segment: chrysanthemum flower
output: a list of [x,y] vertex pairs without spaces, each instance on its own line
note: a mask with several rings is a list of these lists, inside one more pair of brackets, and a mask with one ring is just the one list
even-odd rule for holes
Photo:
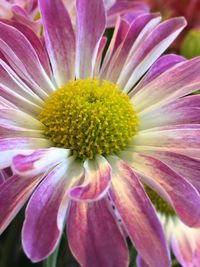
[[142,77],[185,26],[185,19],[177,18],[160,23],[161,18],[156,14],[141,14],[130,24],[123,20],[118,19],[110,45],[102,63],[102,52],[107,40],[103,36],[106,23],[105,8],[102,0],[77,0],[77,22],[75,33],[70,18],[61,1],[39,0],[43,24],[46,49],[35,34],[28,28],[13,22],[9,24],[0,23],[1,74],[0,97],[0,168],[4,169],[11,166],[14,174],[0,186],[0,233],[5,229],[30,196],[22,232],[22,242],[25,253],[34,262],[40,261],[49,256],[58,244],[66,221],[69,246],[73,254],[82,267],[128,267],[128,251],[124,232],[125,230],[141,256],[150,266],[161,267],[169,266],[170,262],[167,244],[162,227],[143,185],[145,183],[168,201],[182,221],[191,226],[200,226],[200,206],[199,183],[194,178],[194,167],[199,166],[200,139],[199,110],[199,96],[183,97],[200,87],[200,57],[186,62],[178,56],[168,55],[158,60],[146,75]]
[[[182,267],[200,267],[200,228],[193,228],[189,227],[181,222],[179,218],[176,215],[173,209],[169,205],[169,204],[162,199],[153,191],[149,188],[147,188],[148,194],[153,202],[155,206],[158,211],[159,217],[161,222],[164,227],[167,238],[168,244],[176,258]],[[148,266],[139,255],[137,258],[137,266],[140,267],[148,267]]]
[[184,224],[176,217],[174,215],[174,218],[168,219],[165,217],[162,218],[164,226],[168,235],[169,239],[169,243],[171,246],[173,253],[180,264],[184,267],[192,266],[199,267],[200,265],[200,228],[192,228],[188,227]]

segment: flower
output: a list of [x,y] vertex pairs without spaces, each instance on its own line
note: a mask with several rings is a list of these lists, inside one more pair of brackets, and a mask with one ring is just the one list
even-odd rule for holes
[[[102,0],[77,0],[77,22],[75,32],[68,14],[61,1],[39,0],[40,8],[44,29],[45,46],[31,29],[14,22],[0,23],[1,74],[0,99],[0,170],[11,166],[13,175],[0,185],[0,233],[5,229],[29,197],[22,233],[22,242],[25,253],[34,262],[40,261],[49,256],[58,244],[66,221],[69,246],[73,254],[81,266],[88,267],[124,267],[128,266],[128,250],[121,224],[141,256],[150,266],[161,267],[168,267],[170,262],[167,244],[161,224],[143,186],[146,184],[164,197],[172,206],[181,220],[190,226],[198,227],[200,223],[200,205],[199,184],[194,180],[199,170],[194,171],[199,165],[199,96],[185,96],[199,88],[200,82],[200,57],[186,61],[181,57],[173,55],[160,56],[185,26],[185,19],[176,18],[160,23],[161,17],[157,14],[145,13],[139,16],[130,24],[125,20],[118,18],[111,42],[102,63],[102,57],[106,41],[103,35],[106,24],[105,8]],[[150,71],[142,78],[150,67]]]
[[[183,267],[194,266],[198,267],[200,262],[200,245],[199,241],[200,233],[200,228],[193,228],[189,227],[183,223],[181,221],[176,215],[172,208],[169,205],[169,204],[159,197],[155,192],[148,188],[147,190],[151,200],[152,200],[158,212],[159,217],[161,222],[164,227],[168,242],[170,248],[178,261]],[[137,267],[146,267],[148,266],[142,258],[138,254],[137,261]]]
[[188,227],[184,224],[176,217],[170,219],[164,218],[162,218],[166,232],[168,233],[169,239],[169,243],[171,246],[173,253],[180,264],[184,267],[192,266],[196,266],[198,267],[200,262],[200,245],[199,241],[200,235],[200,229],[198,228],[192,228]]

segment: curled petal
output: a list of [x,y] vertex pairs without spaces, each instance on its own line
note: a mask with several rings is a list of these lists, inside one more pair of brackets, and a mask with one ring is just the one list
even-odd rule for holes
[[28,176],[37,175],[45,172],[46,170],[59,163],[63,160],[67,158],[69,154],[69,150],[65,149],[54,148],[50,148],[48,149],[40,149],[35,151],[31,154],[27,155],[20,154],[16,155],[13,159],[12,166],[13,172],[23,176]]
[[109,164],[105,158],[101,156],[96,156],[95,160],[86,160],[84,164],[85,173],[84,177],[84,181],[83,185],[78,186],[74,187],[70,190],[69,195],[72,199],[76,200],[85,201],[98,200],[104,196],[107,192],[110,186],[111,180],[111,168]]
[[[67,166],[66,162],[65,162],[58,165],[47,175],[43,181],[38,187],[30,200],[26,210],[26,215],[23,227],[22,234],[22,242],[24,250],[26,254],[33,262],[37,262],[42,260],[50,255],[56,247],[62,234],[62,230],[66,214],[68,202],[68,199],[65,197],[68,184],[68,179],[66,179]],[[65,199],[65,213],[63,212],[58,225],[57,220],[58,213],[61,203],[63,204],[63,199]]]

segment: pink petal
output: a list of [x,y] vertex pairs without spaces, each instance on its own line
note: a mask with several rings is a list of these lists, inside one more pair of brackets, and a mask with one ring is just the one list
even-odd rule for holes
[[172,250],[174,254],[180,263],[185,267],[192,267],[196,266],[193,262],[193,257],[194,253],[193,246],[193,240],[191,236],[191,238],[185,233],[181,229],[177,229],[178,233],[176,235],[176,231],[172,236],[171,241]]
[[[44,95],[39,95],[33,91],[30,87],[25,84],[23,80],[19,78],[9,65],[7,64],[2,60],[0,60],[1,65],[0,66],[0,77],[1,87],[4,88],[4,87],[9,88],[6,90],[9,90],[11,95],[17,95],[18,101],[19,106],[21,101],[23,102],[23,98],[41,107],[44,105],[44,100],[43,102],[42,97],[44,97]],[[2,96],[4,96],[3,93]],[[16,103],[16,102],[17,101],[13,102]]]
[[173,54],[167,54],[169,55],[164,55],[162,56],[155,62],[147,73],[138,85],[132,90],[130,95],[132,96],[133,95],[140,90],[146,85],[156,78],[169,69],[179,63],[185,61],[185,60],[186,59],[181,56]]
[[98,76],[100,69],[102,61],[104,49],[105,49],[107,42],[107,38],[103,36],[100,42],[99,48],[98,51],[96,60],[94,70],[94,77]]
[[118,158],[109,157],[109,161],[113,169],[112,180],[112,188],[110,191],[111,198],[116,208],[119,213],[123,223],[128,233],[128,234],[137,250],[140,254],[150,266],[161,267],[169,266],[169,256],[163,230],[159,221],[156,215],[156,213],[149,199],[142,186],[135,175],[131,168],[124,162]]
[[45,48],[41,41],[35,32],[25,25],[19,22],[11,20],[1,20],[5,23],[9,25],[14,27],[24,34],[31,44],[32,46],[35,50],[42,65],[46,71],[49,76],[51,77],[51,68],[49,62],[48,56]]
[[142,258],[141,258],[139,254],[136,259],[137,265],[137,267],[150,267],[150,266],[146,264]]
[[177,125],[165,126],[156,128],[148,129],[150,130],[141,131],[133,138],[132,143],[126,151],[133,152],[138,152],[145,153],[164,151],[172,152],[183,155],[191,157],[200,159],[200,149],[199,144],[200,124],[183,124],[181,125]]
[[0,139],[0,169],[5,168],[10,166],[13,158],[18,154],[22,154],[26,155],[31,153],[32,151],[36,149],[49,147],[52,145],[51,144],[48,140],[44,139],[34,138],[28,138],[19,137],[15,138],[8,138]]
[[70,17],[61,0],[52,1],[50,0],[39,0],[39,4],[41,12],[44,27],[44,31],[46,47],[48,52],[53,70],[53,73],[58,86],[59,87],[65,84],[69,79],[74,79],[75,57],[75,36]]
[[141,37],[142,32],[144,28],[150,21],[155,19],[156,17],[158,21],[159,19],[158,15],[146,13],[147,14],[141,14],[143,15],[137,17],[130,26],[126,36],[125,36],[116,52],[113,56],[106,72],[105,79],[107,78],[108,79],[114,82],[118,82],[117,81],[129,54],[129,52],[134,48],[132,47],[136,45],[136,40]]
[[12,126],[14,126],[28,129],[39,130],[43,127],[42,123],[41,123],[35,118],[31,116],[26,113],[19,110],[8,108],[1,108],[0,119],[0,123],[6,123]]
[[200,178],[199,180],[200,174],[200,160],[191,158],[187,156],[178,154],[173,152],[158,151],[156,152],[151,151],[149,154],[160,160],[169,166],[177,173],[188,181],[200,192]]
[[140,130],[143,130],[156,127],[164,126],[168,126],[184,124],[199,124],[200,122],[200,96],[196,95],[194,96],[189,96],[171,101],[169,103],[162,105],[140,115],[140,119],[141,123],[140,126]]
[[137,172],[140,178],[142,179],[150,186],[160,194],[167,201],[173,206],[176,212],[181,219],[184,223],[191,227],[195,227],[200,226],[200,195],[198,191],[186,180],[175,172],[169,167],[161,161],[153,157],[142,154],[139,155],[135,153],[132,159],[133,162],[132,165]]
[[128,267],[128,250],[126,242],[124,237],[120,229],[117,221],[114,216],[110,203],[108,203],[107,199],[102,199],[102,200],[95,202],[87,204],[88,203],[82,203],[72,202],[70,208],[67,223],[67,234],[70,248],[73,254],[82,267],[106,267],[110,266],[121,267]]
[[8,179],[1,185],[0,186],[0,233],[2,233],[25,203],[39,182],[41,178],[42,177],[22,177],[15,175],[14,175]]
[[19,154],[19,153],[13,158],[12,163],[12,170],[16,173],[21,176],[33,176],[41,174],[46,172],[46,171],[54,166],[64,160],[67,160],[69,153],[69,151],[65,149],[57,148],[49,148],[47,149],[39,149],[28,155]]
[[58,226],[57,219],[58,211],[62,202],[64,196],[65,198],[68,181],[66,178],[66,174],[67,166],[65,162],[56,166],[45,178],[41,184],[40,184],[30,200],[26,210],[26,215],[23,227],[22,234],[22,242],[24,250],[26,254],[33,262],[37,262],[42,260],[47,257],[51,254],[58,244],[59,240],[61,236],[67,209],[68,204],[68,200],[66,200],[65,205],[65,212],[62,217],[62,221]]
[[145,86],[137,93],[132,97],[132,101],[135,107],[138,112],[145,112],[149,112],[149,108],[150,109],[161,106],[163,104],[170,101],[175,100],[183,96],[187,95],[200,88],[200,79],[198,74],[200,66],[200,57],[196,57],[196,58],[182,62],[177,64],[173,67],[169,69],[152,81]]
[[116,3],[114,4],[108,9],[107,14],[108,19],[107,20],[107,27],[114,27],[118,16],[122,16],[130,13],[133,14],[144,13],[149,11],[149,9],[148,5],[142,2],[136,1],[130,1],[124,0],[126,1],[116,1]]
[[105,158],[101,156],[96,156],[95,160],[86,160],[84,164],[84,170],[85,168],[84,176],[84,180],[83,184],[72,188],[69,193],[69,195],[72,199],[76,200],[85,201],[98,200],[103,197],[104,197],[108,190],[110,186],[111,180],[111,168],[109,164]]
[[[0,22],[0,48],[7,60],[14,70],[24,79],[35,85],[37,87],[39,85],[40,91],[51,92],[54,90],[54,86],[45,72],[34,49],[31,44],[28,40],[25,35],[24,35],[18,30],[16,28]],[[29,59],[27,62],[27,58]]]
[[77,77],[81,79],[85,79],[89,77],[93,76],[93,74],[95,63],[100,42],[105,29],[105,24],[106,22],[104,5],[102,0],[89,1],[87,0],[77,0],[77,44],[76,73]]
[[9,168],[4,168],[6,169],[1,169],[0,172],[0,184],[4,183],[8,178],[12,176],[12,170]]
[[156,60],[166,49],[173,41],[178,35],[186,25],[186,21],[182,18],[174,18],[163,22],[154,29],[147,37],[134,53],[122,72],[118,80],[119,86],[128,92],[141,77]]
[[104,59],[102,63],[101,74],[102,77],[104,77],[104,71],[105,73],[110,64],[110,60],[111,60],[113,55],[116,51],[119,46],[125,37],[129,29],[130,25],[125,21],[119,18],[118,19],[115,26],[112,38],[109,45],[105,55]]

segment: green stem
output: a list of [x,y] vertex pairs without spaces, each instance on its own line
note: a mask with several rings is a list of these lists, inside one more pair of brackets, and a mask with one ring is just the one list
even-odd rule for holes
[[17,253],[15,252],[18,251],[21,233],[21,230],[23,218],[23,212],[20,212],[19,214],[10,226],[7,237],[2,248],[1,253],[0,262],[0,266],[6,267],[15,266],[15,265],[14,261],[16,260]]
[[57,267],[57,261],[58,255],[60,244],[61,243],[59,243],[56,248],[54,252],[43,262],[43,266],[46,267]]

